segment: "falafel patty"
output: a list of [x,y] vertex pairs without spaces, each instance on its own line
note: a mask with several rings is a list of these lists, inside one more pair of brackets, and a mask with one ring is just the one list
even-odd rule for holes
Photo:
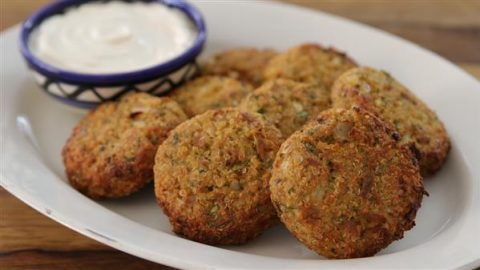
[[241,244],[257,236],[277,221],[275,212],[269,197],[268,183],[271,173],[272,162],[281,143],[281,133],[271,124],[261,119],[261,115],[241,112],[231,107],[217,110],[210,110],[183,123],[173,130],[158,150],[154,167],[155,179],[155,193],[158,201],[164,212],[168,216],[174,232],[192,240],[209,244]]
[[213,56],[206,60],[201,66],[201,70],[202,74],[211,75],[218,75],[231,77],[251,84],[256,87],[262,84],[264,80],[263,75],[264,68],[277,53],[277,52],[271,49],[258,49],[245,47],[247,48],[237,48],[224,51]]
[[127,196],[137,191],[153,178],[153,169],[154,159],[157,147],[167,136],[168,132],[187,118],[178,104],[169,98],[159,98],[143,93],[132,93],[124,97],[118,102],[109,102],[101,105],[86,115],[75,127],[62,152],[67,177],[72,185],[81,192],[93,198],[114,198]]
[[271,60],[265,69],[264,73],[264,77],[268,80],[283,78],[301,82],[319,83],[324,85],[329,89],[338,76],[350,69],[357,66],[355,62],[344,53],[339,52],[333,48],[325,48],[317,44],[311,44],[307,43],[290,48],[286,52],[279,54]]
[[247,83],[241,82],[233,78],[216,76],[201,76],[187,83],[174,91],[170,97],[177,101],[189,117],[192,117],[198,114],[200,114],[210,109],[217,109],[225,107],[234,107],[238,105],[243,98],[253,91],[252,87]]
[[318,84],[311,84],[301,83],[283,79],[277,79],[266,83],[245,98],[238,108],[245,111],[261,113],[266,119],[270,121],[281,131],[285,138],[305,124],[309,120],[313,118],[320,112],[330,107],[330,91],[323,86]]
[[355,107],[349,110],[341,109],[330,109],[325,111],[285,141],[277,154],[270,182],[271,197],[280,218],[287,227],[302,243],[319,254],[329,258],[350,258],[371,256],[394,241],[403,237],[404,231],[411,229],[415,224],[414,220],[421,203],[424,191],[422,180],[416,160],[409,149],[398,142],[400,136],[380,119],[365,110]]
[[404,86],[397,81],[388,73],[368,67],[361,67],[349,71],[342,75],[335,83],[332,89],[332,98],[334,106],[347,108],[353,105],[361,106],[371,111],[392,125],[402,136],[401,142],[406,145],[410,145],[419,160],[420,167],[422,175],[425,176],[432,174],[440,169],[446,159],[450,148],[450,144],[446,129],[435,113],[423,102]]

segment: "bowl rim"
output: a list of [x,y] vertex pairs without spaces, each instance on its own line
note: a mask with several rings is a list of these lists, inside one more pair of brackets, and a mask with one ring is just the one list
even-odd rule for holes
[[123,85],[127,83],[136,83],[149,81],[168,74],[177,70],[195,59],[202,50],[206,39],[206,26],[202,15],[197,8],[183,0],[139,0],[143,2],[154,2],[168,6],[180,10],[190,19],[197,29],[197,34],[193,44],[181,54],[174,58],[151,67],[126,72],[99,74],[93,74],[70,71],[54,66],[43,61],[36,57],[31,51],[29,47],[29,38],[32,31],[42,23],[47,18],[60,13],[70,7],[79,6],[86,3],[98,1],[100,0],[64,0],[54,2],[40,9],[33,14],[22,24],[20,38],[20,51],[30,67],[48,78],[53,78],[66,83],[97,86],[112,86]]

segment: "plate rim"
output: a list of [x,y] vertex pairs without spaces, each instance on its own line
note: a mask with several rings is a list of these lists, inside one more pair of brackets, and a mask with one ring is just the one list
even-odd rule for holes
[[[49,212],[45,202],[16,186],[14,180],[10,180],[5,177],[2,170],[0,177],[0,185],[13,195],[44,215],[86,236],[94,239],[104,244],[145,259],[176,267],[198,268],[198,262],[190,263],[176,259],[163,257],[161,263],[158,259],[153,259],[147,254],[135,250],[123,244],[116,239],[112,242],[107,235],[85,228],[81,228],[77,221],[73,220],[67,216],[60,212]],[[262,4],[277,5],[295,9],[305,12],[314,13],[331,19],[343,21],[365,28],[372,30],[384,36],[385,35],[400,41],[405,44],[412,45],[422,52],[435,57],[437,61],[441,61],[448,65],[450,68],[454,68],[475,81],[480,87],[480,83],[470,74],[462,70],[454,64],[435,53],[409,41],[379,29],[345,18],[320,11],[285,3],[273,2],[262,2]],[[480,252],[477,257],[469,261],[459,263],[455,268],[466,268],[480,265]],[[6,35],[10,33],[19,31],[19,24],[1,32],[2,42]],[[201,268],[216,268],[222,265],[203,264]],[[363,260],[391,255],[403,252],[403,251],[396,253],[353,260]],[[261,257],[263,256],[242,253],[247,256]],[[267,260],[277,260],[278,258],[267,257]],[[241,253],[236,251],[227,250],[225,251],[236,253]],[[144,225],[137,223],[136,224],[152,230]],[[173,237],[175,237],[163,232],[159,233]],[[206,246],[209,248],[221,249],[221,248]],[[119,215],[123,219],[133,222],[124,217]],[[335,261],[330,260],[328,261],[321,261],[322,263]],[[302,258],[294,261],[305,261]],[[416,246],[407,250],[417,248]],[[341,261],[347,260],[336,260],[336,262]],[[52,176],[57,177],[54,173]],[[478,203],[478,198],[475,199]],[[7,107],[1,106],[5,109]],[[476,185],[478,186],[478,179]],[[4,131],[2,126],[2,132]]]

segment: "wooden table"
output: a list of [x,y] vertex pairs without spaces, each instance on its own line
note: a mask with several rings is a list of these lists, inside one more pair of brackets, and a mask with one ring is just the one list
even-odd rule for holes
[[[449,59],[480,79],[480,0],[443,1],[439,0],[367,1],[343,0],[283,0],[283,1],[325,11],[372,25],[413,41]],[[0,188],[0,269],[46,269],[50,270],[63,269],[170,269],[169,267],[158,265],[113,249],[79,234],[57,223],[38,213],[5,191]],[[0,31],[24,20],[33,10],[51,1],[45,0],[0,0]]]

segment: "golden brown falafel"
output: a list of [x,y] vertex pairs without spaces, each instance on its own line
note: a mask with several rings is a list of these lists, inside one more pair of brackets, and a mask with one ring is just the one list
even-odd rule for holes
[[256,87],[262,84],[264,80],[263,75],[264,68],[275,55],[277,55],[277,52],[271,49],[241,48],[235,48],[217,54],[207,59],[201,67],[201,74],[226,76],[250,83],[251,84]]
[[313,118],[320,112],[330,107],[330,91],[323,86],[318,84],[311,84],[301,83],[283,79],[278,79],[266,83],[247,96],[242,102],[239,107],[240,110],[261,113],[266,119],[270,121],[281,131],[285,138],[305,124],[309,120]]
[[153,169],[154,159],[157,147],[167,136],[168,132],[180,123],[186,120],[186,116],[177,103],[168,98],[160,98],[141,93],[134,93],[126,96],[118,102],[112,102],[104,103],[88,114],[77,124],[63,149],[62,154],[67,177],[72,185],[81,192],[93,198],[99,198],[103,197],[112,198],[127,196],[141,188],[153,178]]
[[154,167],[155,177],[155,192],[157,200],[170,220],[174,232],[196,241],[211,244],[240,244],[254,238],[277,221],[275,211],[269,198],[268,181],[270,177],[272,163],[281,142],[281,133],[271,124],[262,120],[260,115],[242,112],[232,108],[226,108],[217,110],[210,110],[183,123],[173,130],[158,150]]
[[392,76],[385,72],[367,67],[361,67],[349,71],[344,74],[337,80],[332,88],[332,99],[335,107],[342,107],[347,108],[353,105],[364,107],[392,125],[402,136],[402,143],[410,145],[418,158],[422,175],[426,176],[432,174],[441,168],[448,154],[450,146],[449,139],[445,128],[443,124],[429,107],[404,86],[395,80]]
[[319,83],[325,85],[329,90],[336,78],[346,71],[357,66],[355,62],[345,54],[338,51],[332,48],[324,48],[320,45],[307,43],[293,47],[283,53],[279,54],[271,60],[265,69],[264,74],[265,79],[270,80],[279,78],[283,78],[301,82]]
[[356,107],[350,110],[338,109],[330,109],[320,113],[318,117],[288,138],[282,145],[276,157],[270,183],[271,197],[280,218],[290,231],[304,244],[319,254],[331,258],[349,258],[371,256],[394,241],[403,237],[404,231],[411,229],[415,224],[414,220],[421,203],[424,191],[422,180],[416,160],[408,148],[398,143],[399,135],[380,119],[365,110]]
[[252,87],[248,83],[242,82],[232,78],[216,76],[201,76],[187,83],[174,91],[170,97],[177,101],[189,117],[192,117],[198,114],[200,114],[210,109],[217,109],[225,107],[234,107],[238,105],[243,98],[253,91]]

